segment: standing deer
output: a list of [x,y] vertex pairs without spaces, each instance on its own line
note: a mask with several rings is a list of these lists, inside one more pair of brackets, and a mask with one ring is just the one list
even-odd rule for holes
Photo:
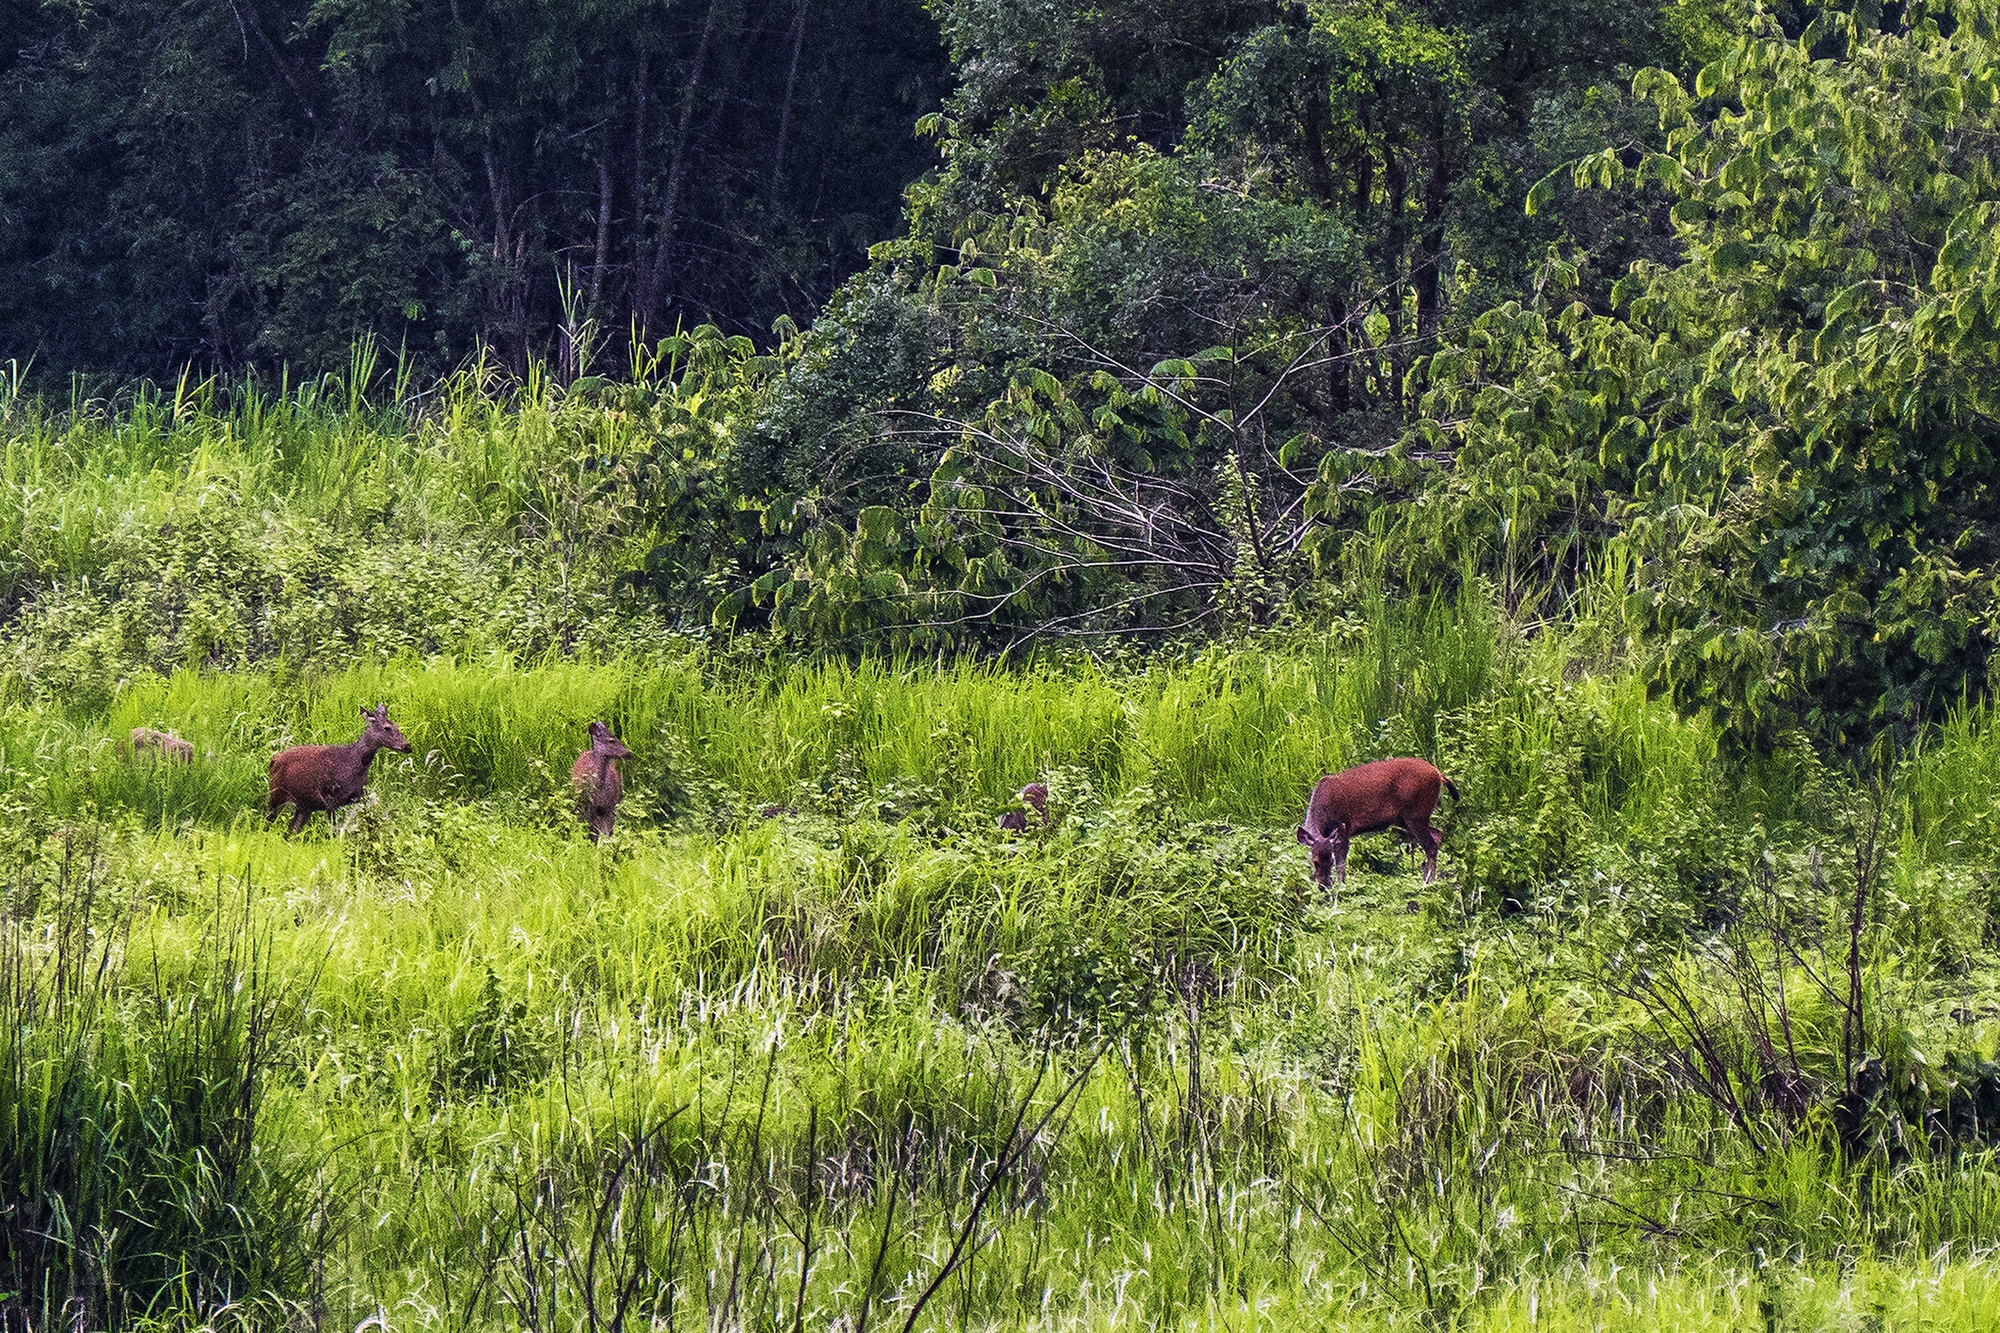
[[632,754],[609,730],[602,721],[589,723],[590,748],[581,753],[572,766],[571,778],[577,797],[579,816],[587,826],[591,840],[597,842],[612,834],[616,807],[622,796],[623,783],[616,761]]
[[386,714],[386,702],[375,709],[360,709],[365,725],[362,736],[350,744],[300,746],[281,751],[270,760],[266,821],[268,825],[287,803],[295,807],[285,836],[297,835],[315,812],[326,812],[330,828],[336,811],[361,799],[372,760],[379,749],[387,748],[400,753],[410,753],[412,746]]
[[1442,835],[1429,822],[1443,788],[1456,800],[1459,791],[1437,768],[1418,758],[1394,758],[1363,764],[1319,780],[1311,795],[1305,821],[1297,830],[1297,840],[1309,849],[1314,879],[1322,889],[1330,888],[1330,879],[1344,884],[1346,854],[1354,836],[1398,826],[1425,857],[1423,882],[1433,882]]

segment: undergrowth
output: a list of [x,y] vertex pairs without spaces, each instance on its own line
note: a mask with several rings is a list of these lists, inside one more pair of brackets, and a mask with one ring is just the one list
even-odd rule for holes
[[[486,1329],[1264,1326],[1985,1328],[2000,1305],[2000,1092],[1993,716],[1973,702],[1866,769],[1834,763],[1797,735],[1747,755],[1647,691],[1603,625],[1526,623],[1473,580],[1424,600],[1347,587],[1313,620],[1222,643],[1038,651],[1027,660],[817,659],[666,625],[619,584],[602,488],[553,490],[546,458],[571,458],[581,418],[487,420],[469,397],[398,437],[290,402],[260,417],[165,401],[94,427],[38,418],[8,442],[0,716],[0,1054],[0,1309],[8,1326]],[[1291,831],[1320,772],[1391,754],[1423,754],[1454,779],[1438,883],[1388,834],[1358,841],[1340,897],[1319,896]],[[351,739],[362,707],[385,702],[414,750],[377,759],[367,800],[290,841],[262,821],[266,761],[282,745]],[[566,774],[598,718],[634,750],[615,836],[593,846],[576,821]],[[122,754],[117,741],[142,724],[186,737],[191,763]],[[1052,822],[997,825],[1030,780],[1049,784]]]
[[[1546,1316],[1594,1289],[1632,1317],[1685,1301],[1691,1323],[1812,1307],[1838,1291],[1907,1292],[1920,1255],[1962,1255],[1934,1273],[1984,1307],[1999,1102],[1988,845],[1963,797],[1995,742],[1969,713],[1876,789],[1827,771],[1815,796],[1745,795],[1712,737],[1550,637],[1520,637],[1474,607],[1455,630],[1491,636],[1464,676],[1414,671],[1413,622],[1386,606],[1341,631],[1125,671],[1084,662],[1032,672],[903,663],[753,668],[695,657],[530,663],[396,660],[310,676],[188,671],[132,683],[107,707],[17,704],[5,729],[16,1061],[69,1062],[33,1144],[87,1134],[85,1109],[131,1097],[147,1159],[95,1152],[104,1180],[61,1189],[13,1148],[7,1188],[75,1220],[21,1230],[70,1247],[13,1300],[34,1327],[75,1298],[106,1324],[238,1314],[409,1327],[1034,1323],[1100,1326],[1338,1308],[1392,1327],[1413,1311],[1479,1328]],[[1390,837],[1361,843],[1341,900],[1319,900],[1289,829],[1319,769],[1422,745],[1460,786],[1435,887]],[[261,822],[261,760],[281,742],[345,738],[361,703],[387,699],[416,751],[383,761],[343,832],[284,840]],[[602,848],[583,840],[559,783],[589,718],[606,717],[637,752],[618,834]],[[143,721],[194,741],[191,765],[119,756],[112,738]],[[1014,785],[1048,778],[1057,823],[998,829]],[[75,1295],[123,1262],[120,1300]],[[1638,1267],[1666,1283],[1639,1290],[1609,1276]]]

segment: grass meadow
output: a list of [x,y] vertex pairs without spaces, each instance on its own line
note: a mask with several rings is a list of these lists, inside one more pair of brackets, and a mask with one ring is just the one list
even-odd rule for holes
[[[9,1328],[672,1329],[1988,1329],[2000,1321],[2000,923],[1994,889],[2000,730],[1972,703],[1866,771],[1843,767],[1794,736],[1743,755],[1648,691],[1599,628],[1513,623],[1477,588],[1419,604],[1358,592],[1317,625],[1155,655],[1058,653],[1015,667],[949,660],[827,660],[656,632],[609,579],[619,528],[593,554],[532,524],[576,435],[603,425],[463,395],[394,417],[324,384],[263,401],[183,395],[99,412],[7,406],[0,735],[0,1299]],[[1360,841],[1338,897],[1314,891],[1292,832],[1319,772],[1406,752],[1429,756],[1455,780],[1438,883],[1389,835]],[[349,740],[383,701],[414,747],[376,760],[367,801],[289,841],[263,822],[264,764],[284,744]],[[617,835],[593,846],[574,817],[566,772],[599,717],[634,750]],[[122,756],[115,742],[138,724],[174,729],[196,748],[187,766]],[[1049,782],[1054,822],[1012,834],[995,827],[1021,783]]]

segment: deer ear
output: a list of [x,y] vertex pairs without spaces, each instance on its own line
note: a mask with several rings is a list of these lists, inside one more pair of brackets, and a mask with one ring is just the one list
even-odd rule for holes
[[1301,844],[1310,846],[1314,839],[1306,826],[1302,825],[1297,828],[1296,833],[1297,841]]

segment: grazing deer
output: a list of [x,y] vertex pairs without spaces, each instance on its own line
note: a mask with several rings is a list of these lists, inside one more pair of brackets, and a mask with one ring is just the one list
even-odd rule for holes
[[387,715],[385,703],[372,710],[363,708],[364,732],[351,744],[300,746],[281,751],[270,760],[266,821],[268,825],[287,803],[295,807],[285,834],[287,838],[299,832],[316,812],[325,812],[332,828],[334,812],[361,799],[375,752],[383,748],[407,754],[413,747]]
[[191,743],[168,731],[159,730],[146,726],[139,726],[132,729],[127,740],[119,744],[120,754],[129,753],[135,757],[149,749],[162,759],[180,763],[190,763],[194,756],[194,748]]
[[572,766],[571,778],[577,797],[579,816],[587,826],[591,840],[597,842],[612,834],[616,807],[622,796],[623,783],[616,761],[632,754],[609,730],[602,721],[589,723],[590,748],[581,753]]
[[[1032,807],[1043,825],[1049,824],[1048,801],[1049,795],[1047,785],[1041,782],[1033,782],[1026,785],[1016,794],[1017,798]],[[1002,830],[1023,831],[1028,827],[1026,811],[1015,808],[999,816],[998,825]]]
[[1423,882],[1433,882],[1442,835],[1429,822],[1444,788],[1457,800],[1459,794],[1454,784],[1432,765],[1417,758],[1394,758],[1363,764],[1320,779],[1313,790],[1304,823],[1297,829],[1297,840],[1309,849],[1314,879],[1322,889],[1330,888],[1330,879],[1344,884],[1346,854],[1352,837],[1397,826],[1425,856]]

